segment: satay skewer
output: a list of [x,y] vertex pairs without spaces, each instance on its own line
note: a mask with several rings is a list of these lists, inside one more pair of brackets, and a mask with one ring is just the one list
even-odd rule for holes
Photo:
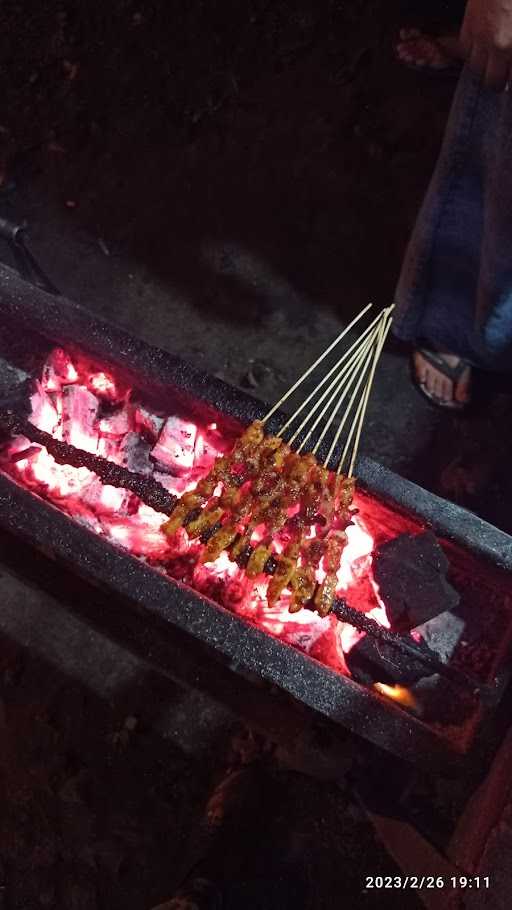
[[[212,562],[224,550],[252,578],[262,573],[271,574],[267,596],[270,607],[276,603],[286,587],[292,594],[291,610],[299,609],[312,597],[320,615],[327,615],[333,603],[342,553],[347,541],[345,529],[351,520],[350,506],[353,490],[352,473],[376,368],[391,321],[392,306],[382,311],[328,372],[275,436],[265,435],[264,423],[326,357],[370,307],[368,305],[350,324],[268,413],[264,419],[251,424],[236,442],[231,453],[217,460],[206,478],[199,482],[196,491],[185,495],[163,530],[171,537],[181,525],[193,540],[199,538],[205,548],[199,558],[201,562]],[[307,543],[314,525],[324,556],[325,577],[321,584],[316,582],[314,562]],[[348,395],[349,400],[323,466],[317,464],[315,456]],[[349,417],[351,422],[336,477],[329,469],[330,462]],[[328,415],[321,433],[309,454],[300,454],[324,417]],[[312,401],[313,405],[286,442],[285,434]],[[251,538],[257,525],[263,525],[264,536],[257,545],[251,545]],[[350,474],[346,479],[342,475],[342,465],[351,453]],[[278,554],[273,541],[278,531],[285,550]],[[304,431],[305,435],[295,450],[289,448]]]

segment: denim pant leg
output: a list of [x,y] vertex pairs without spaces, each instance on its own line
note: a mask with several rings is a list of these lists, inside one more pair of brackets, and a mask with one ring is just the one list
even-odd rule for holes
[[466,68],[460,78],[437,166],[409,244],[396,293],[395,334],[404,340],[429,344],[438,349],[456,353],[478,366],[494,369],[511,368],[512,336],[512,257],[509,253],[512,243],[512,95],[508,92],[499,94],[483,88],[479,80]]

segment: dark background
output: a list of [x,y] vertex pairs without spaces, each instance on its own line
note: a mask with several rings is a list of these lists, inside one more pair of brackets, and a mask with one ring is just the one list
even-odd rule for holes
[[[352,315],[372,298],[379,307],[391,302],[407,238],[433,167],[455,83],[412,73],[395,64],[392,48],[398,25],[434,19],[439,27],[455,15],[451,4],[392,3],[387,0],[225,0],[221,2],[48,1],[41,4],[4,2],[0,9],[1,114],[0,119],[0,214],[28,222],[31,248],[62,292],[147,339],[268,400],[274,400]],[[248,862],[243,903],[244,907],[299,907],[330,908],[348,900],[352,908],[375,905],[361,887],[362,875],[394,871],[347,787],[327,785],[268,758],[265,745],[247,746],[237,718],[216,702],[179,686],[109,634],[75,615],[73,580],[64,583],[47,564],[4,538],[0,539],[2,612],[0,725],[5,804],[0,825],[0,910],[148,908],[168,897],[195,859],[194,831],[206,812],[207,798],[230,764],[255,766],[242,815],[256,861],[262,840],[272,885]],[[432,411],[410,388],[405,357],[390,349],[384,356],[363,443],[366,452],[431,489],[459,501],[509,530],[510,397],[498,390],[476,416],[465,421]],[[85,591],[81,598],[107,612],[99,594]],[[236,878],[236,833],[222,852],[234,851],[232,873]],[[439,797],[441,808],[450,815],[450,799]]]

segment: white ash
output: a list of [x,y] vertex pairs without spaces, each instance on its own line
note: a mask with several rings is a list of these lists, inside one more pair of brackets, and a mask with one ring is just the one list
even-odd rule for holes
[[118,457],[117,462],[133,472],[147,476],[152,474],[153,470],[153,465],[150,460],[151,444],[147,442],[136,432],[128,432],[124,437],[118,448]]
[[130,503],[133,497],[131,492],[118,488],[114,488],[108,485],[104,485],[99,478],[94,478],[83,491],[81,497],[82,502],[95,512],[98,516],[104,513],[110,514],[114,511],[118,515],[127,515],[130,511]]
[[194,451],[194,460],[193,464],[195,469],[202,469],[206,470],[210,468],[218,453],[218,449],[213,446],[204,435],[198,433],[196,440]]
[[176,416],[171,416],[165,421],[156,444],[152,450],[151,456],[157,464],[157,469],[161,471],[167,470],[171,473],[178,474],[188,470],[194,465],[195,445],[197,430],[195,425]]
[[178,477],[166,472],[159,471],[157,466],[153,473],[153,477],[157,481],[167,490],[171,493],[176,495],[180,495],[187,491],[190,487],[190,479],[185,477]]
[[154,443],[156,442],[163,426],[165,418],[154,414],[141,405],[137,405],[134,414],[134,420],[135,428],[137,432],[150,440]]
[[127,404],[117,408],[112,413],[104,412],[104,409],[100,409],[100,413],[97,421],[99,433],[103,436],[118,438],[122,437],[132,429],[133,425],[133,416],[131,407]]
[[42,430],[56,435],[60,420],[58,412],[51,395],[45,391],[41,384],[37,382],[36,391],[30,398],[31,406],[31,412],[30,421],[33,425]]
[[48,390],[57,391],[63,386],[77,381],[78,375],[68,354],[62,348],[55,348],[50,354],[45,363],[43,368],[42,377],[43,384]]
[[96,423],[99,402],[95,395],[80,385],[66,385],[62,391],[62,429],[64,441],[80,449],[94,453],[97,451],[98,437]]

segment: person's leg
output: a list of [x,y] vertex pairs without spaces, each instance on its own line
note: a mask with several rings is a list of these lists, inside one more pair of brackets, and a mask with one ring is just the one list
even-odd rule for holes
[[[501,95],[485,89],[469,71],[465,69],[459,83],[437,166],[408,247],[396,293],[395,335],[417,347],[440,353],[452,368],[464,360],[476,366],[491,369],[512,368],[512,262],[509,252],[512,235],[512,172],[509,167],[512,138],[512,95],[508,92]],[[431,393],[445,402],[462,401],[467,397],[469,370],[462,371],[457,382],[451,380],[417,352],[414,358],[415,377]]]

